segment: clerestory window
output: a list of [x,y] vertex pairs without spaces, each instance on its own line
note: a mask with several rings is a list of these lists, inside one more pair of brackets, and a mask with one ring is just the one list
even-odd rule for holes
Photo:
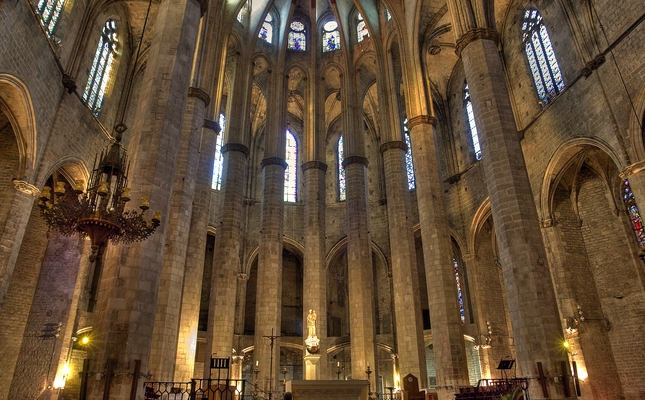
[[85,90],[83,96],[83,100],[93,113],[97,116],[99,115],[104,98],[106,89],[109,82],[115,57],[118,40],[117,35],[117,26],[115,20],[109,19],[103,28],[99,41]]

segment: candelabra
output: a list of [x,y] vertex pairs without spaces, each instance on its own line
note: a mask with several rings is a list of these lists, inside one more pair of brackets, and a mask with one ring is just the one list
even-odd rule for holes
[[253,371],[255,375],[255,378],[253,386],[253,395],[256,396],[258,395],[258,377],[260,370],[258,361],[256,361],[256,364]]

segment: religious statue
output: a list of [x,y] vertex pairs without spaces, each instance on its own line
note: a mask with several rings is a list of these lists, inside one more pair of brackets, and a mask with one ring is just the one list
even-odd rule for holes
[[307,317],[308,337],[309,338],[315,338],[316,336],[316,328],[315,324],[316,324],[317,315],[315,311],[311,309],[310,309]]

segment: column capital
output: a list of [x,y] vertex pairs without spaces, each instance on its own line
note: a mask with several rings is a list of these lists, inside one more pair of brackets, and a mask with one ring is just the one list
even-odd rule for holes
[[460,38],[456,42],[455,52],[459,58],[463,50],[468,44],[476,40],[491,40],[498,44],[500,40],[499,34],[496,30],[488,28],[476,28],[468,31]]
[[348,156],[343,160],[342,165],[345,169],[348,165],[354,164],[356,163],[361,164],[367,167],[369,163],[367,157],[359,156]]
[[216,121],[211,120],[207,119],[204,119],[203,126],[203,128],[209,129],[215,131],[213,132],[219,133],[221,132],[221,128],[218,122]]
[[408,119],[408,121],[407,125],[410,130],[418,125],[424,124],[429,125],[435,126],[436,124],[436,118],[432,116],[428,115],[419,115]]
[[324,172],[326,172],[328,167],[327,164],[324,163],[320,161],[311,161],[304,163],[301,167],[303,172],[304,172],[310,169],[318,169]]
[[228,152],[229,151],[234,151],[243,153],[247,158],[249,154],[249,150],[248,147],[242,144],[238,143],[228,143],[224,145],[223,145],[221,149],[222,154],[224,154]]
[[384,153],[389,150],[396,149],[404,151],[402,152],[407,152],[408,148],[407,144],[405,142],[401,141],[390,141],[383,143],[380,147],[380,153]]
[[210,98],[208,94],[203,90],[199,88],[193,87],[189,87],[188,93],[188,97],[194,97],[200,100],[204,103],[205,106],[208,106],[210,102]]
[[266,158],[261,161],[261,167],[263,168],[270,165],[277,165],[282,167],[286,169],[288,165],[284,159],[280,157],[268,157],[270,158]]
[[645,170],[645,160],[641,160],[628,166],[619,174],[620,178],[624,180],[644,170]]
[[33,196],[31,197],[37,198],[40,193],[40,190],[35,186],[27,182],[22,180],[14,179],[13,182],[14,189],[15,189],[21,192]]

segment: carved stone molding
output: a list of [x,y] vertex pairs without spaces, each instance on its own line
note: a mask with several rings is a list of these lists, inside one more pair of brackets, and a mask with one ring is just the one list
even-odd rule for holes
[[357,164],[361,164],[367,167],[369,163],[367,157],[359,156],[348,156],[343,160],[342,165],[345,168],[349,165],[357,163]]
[[645,170],[645,160],[641,160],[628,166],[619,174],[620,178],[624,180],[629,178],[633,175]]
[[581,74],[586,78],[587,78],[591,75],[593,71],[599,68],[605,61],[605,55],[602,53],[600,53],[590,61],[586,63],[585,67],[582,69]]
[[218,122],[216,121],[211,120],[207,119],[204,119],[203,126],[204,128],[212,130],[217,133],[221,132],[221,127],[220,127]]
[[221,151],[223,155],[229,151],[234,151],[243,153],[247,158],[249,155],[249,151],[248,147],[242,144],[238,143],[228,143],[223,146],[222,145]]
[[470,30],[463,35],[456,43],[456,47],[455,52],[458,57],[461,57],[461,53],[466,46],[470,43],[476,40],[491,40],[498,44],[500,40],[499,33],[495,30],[487,28],[476,28]]
[[76,89],[77,87],[75,83],[75,81],[70,75],[64,74],[63,73],[62,82],[63,86],[66,88],[69,94],[73,93]]
[[205,106],[208,106],[210,102],[210,98],[208,94],[204,91],[202,89],[193,87],[189,87],[188,93],[188,97],[194,97],[200,100],[204,103]]
[[311,161],[304,163],[301,167],[303,172],[304,172],[310,169],[318,169],[324,171],[322,172],[326,172],[328,167],[327,164],[324,163],[320,161]]
[[270,158],[266,158],[261,161],[261,167],[263,168],[270,165],[277,165],[282,167],[286,169],[288,165],[284,159],[279,157],[268,157]]
[[38,198],[39,193],[40,195],[40,190],[35,186],[25,181],[14,179],[13,182],[14,188],[19,191],[26,194],[30,195],[35,198]]
[[404,151],[402,152],[407,152],[408,148],[406,143],[402,141],[392,141],[384,143],[380,146],[380,151],[382,154],[389,150],[395,149],[400,150]]
[[416,116],[409,119],[407,125],[409,130],[410,130],[418,125],[425,124],[435,126],[436,124],[436,118],[432,116],[426,115],[418,115],[420,116]]

